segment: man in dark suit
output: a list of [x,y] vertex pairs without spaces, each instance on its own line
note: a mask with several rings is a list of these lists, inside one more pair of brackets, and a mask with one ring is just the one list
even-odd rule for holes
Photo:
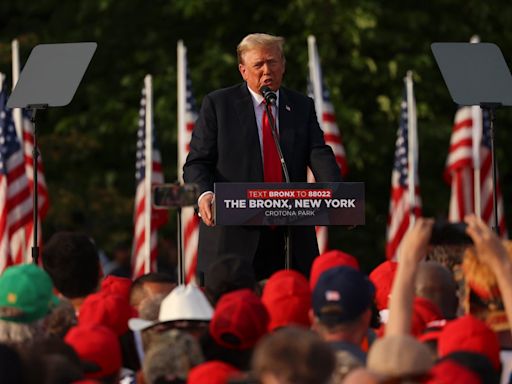
[[[199,236],[198,273],[207,271],[209,264],[223,254],[236,254],[252,262],[257,279],[262,279],[284,267],[284,227],[215,226],[212,213],[213,196],[214,182],[283,182],[280,164],[275,145],[269,135],[268,117],[260,90],[265,85],[277,94],[277,102],[271,106],[279,135],[279,140],[292,182],[306,182],[307,166],[311,168],[317,181],[341,181],[341,175],[331,148],[325,144],[322,132],[318,123],[312,99],[280,86],[285,70],[285,60],[283,52],[283,38],[265,34],[250,34],[242,40],[237,49],[239,69],[245,83],[212,92],[204,98],[199,117],[192,135],[189,154],[184,167],[184,182],[198,184],[201,194],[198,201],[199,213],[202,219]],[[313,258],[319,254],[314,228],[295,226],[291,232],[292,267],[308,276]]]

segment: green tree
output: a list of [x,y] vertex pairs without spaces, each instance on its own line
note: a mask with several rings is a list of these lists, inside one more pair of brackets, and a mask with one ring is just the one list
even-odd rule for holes
[[[134,184],[134,169],[138,106],[144,75],[150,72],[154,77],[155,119],[167,181],[176,180],[176,41],[182,38],[187,46],[193,87],[198,101],[209,91],[239,82],[235,50],[237,44],[246,33],[264,31],[286,37],[287,72],[285,82],[289,87],[305,91],[307,74],[307,36],[313,33],[317,38],[324,75],[331,92],[351,171],[347,180],[366,182],[366,226],[358,228],[332,228],[332,246],[354,253],[368,269],[383,260],[391,171],[403,80],[407,70],[414,70],[420,146],[420,179],[425,215],[447,214],[449,189],[442,179],[455,107],[429,50],[433,41],[467,41],[476,32],[483,40],[497,43],[506,55],[512,51],[512,32],[508,27],[512,10],[504,0],[486,3],[476,0],[459,1],[437,0],[405,5],[400,1],[357,0],[224,1],[220,0],[126,1],[100,0],[63,2],[55,0],[29,1],[5,0],[0,3],[0,71],[10,74],[10,41],[19,38],[23,62],[35,44],[71,41],[97,41],[98,49],[73,102],[64,108],[52,109],[38,117],[40,143],[52,205],[44,224],[44,237],[62,228],[81,229],[90,233],[102,248],[111,251],[116,243],[131,239]],[[502,180],[507,180],[512,171],[505,152],[512,117],[508,109],[501,109],[497,117],[497,152]],[[174,217],[164,231],[167,238],[175,237]],[[503,188],[507,205],[511,193],[505,184]]]

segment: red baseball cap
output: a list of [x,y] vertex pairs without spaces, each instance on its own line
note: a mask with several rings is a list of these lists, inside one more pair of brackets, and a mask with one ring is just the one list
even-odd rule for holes
[[311,291],[307,279],[299,272],[292,270],[282,270],[273,274],[267,281],[264,288],[261,300],[267,309],[270,316],[270,321],[268,330],[271,331],[277,328],[293,324],[308,327],[310,326],[310,321],[308,313],[311,308]]
[[229,349],[233,349],[242,350],[252,348],[267,331],[269,320],[269,316],[267,311],[260,298],[252,291],[248,289],[241,289],[222,295],[217,304],[213,316],[209,325],[210,334],[217,344]]
[[423,332],[426,328],[430,322],[442,319],[442,315],[438,307],[431,301],[427,299],[420,297],[415,297],[413,304],[412,329],[412,333],[415,337],[419,337]]
[[122,361],[120,344],[115,333],[108,328],[100,325],[94,325],[90,326],[78,325],[70,329],[64,338],[65,342],[71,346],[82,360],[96,364],[100,368],[98,372],[86,373],[86,377],[92,379],[105,377],[113,375],[120,370]]
[[440,320],[435,320],[427,323],[425,328],[419,336],[417,337],[419,341],[424,342],[437,342],[442,330],[448,322],[445,318]]
[[135,315],[134,311],[127,300],[117,294],[102,292],[100,292],[89,295],[84,301],[80,309],[78,317],[78,323],[85,325],[102,325],[109,328],[119,336],[128,331],[128,320]]
[[376,294],[375,296],[377,308],[380,310],[387,309],[388,307],[389,295],[390,295],[393,282],[397,269],[398,263],[393,261],[388,260],[378,265],[370,274],[369,277],[375,286],[376,290]]
[[359,264],[356,258],[349,254],[339,250],[332,250],[322,254],[315,258],[311,268],[310,277],[310,288],[312,292],[321,274],[327,270],[335,267],[342,266],[346,266],[351,267],[357,270],[360,270]]
[[430,378],[424,384],[451,384],[455,383],[474,384],[481,384],[481,381],[477,374],[451,360],[442,360],[433,367],[430,372]]
[[479,353],[487,357],[490,361],[495,369],[499,370],[501,365],[500,360],[500,346],[498,338],[495,332],[491,329],[482,321],[471,315],[466,315],[447,323],[439,335],[438,344],[438,356],[442,357],[456,351],[466,351]]
[[188,375],[187,384],[227,384],[229,380],[239,375],[240,371],[231,365],[221,361],[210,361],[201,364],[191,369]]
[[118,294],[124,298],[129,301],[131,285],[132,285],[132,280],[128,278],[115,276],[113,275],[108,275],[103,280],[101,284],[101,290],[102,292]]

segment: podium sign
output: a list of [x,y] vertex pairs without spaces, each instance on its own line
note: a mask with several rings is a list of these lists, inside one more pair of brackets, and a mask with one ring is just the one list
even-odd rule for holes
[[278,225],[364,225],[365,219],[364,182],[344,182],[342,183],[216,183],[214,187],[215,197],[215,205],[214,209],[216,225],[243,225],[247,226]]

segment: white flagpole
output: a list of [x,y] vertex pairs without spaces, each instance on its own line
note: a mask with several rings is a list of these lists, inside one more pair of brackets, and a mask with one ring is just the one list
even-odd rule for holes
[[320,68],[319,58],[317,49],[315,36],[311,35],[308,38],[308,45],[309,67],[310,79],[313,89],[314,100],[317,117],[320,126],[323,131],[322,122],[322,118],[321,114],[323,110],[323,105],[322,84]]
[[[12,56],[12,88],[14,89],[15,85],[16,85],[19,78],[20,71],[19,50],[19,45],[17,39],[14,39],[11,44]],[[14,108],[13,113],[13,117],[15,124],[17,134],[21,143],[23,143],[23,137],[22,116],[22,112],[20,108]]]
[[182,40],[179,40],[177,44],[177,93],[178,123],[178,178],[181,184],[183,181],[183,177],[182,168],[184,164],[186,155],[184,150],[186,146],[186,114],[186,58],[187,50]]
[[[11,44],[12,58],[12,88],[13,90],[19,80],[20,70],[19,47],[17,39],[13,39]],[[13,108],[13,118],[17,135],[23,152],[25,151],[24,140],[22,109],[20,108]],[[31,248],[25,246],[27,243],[27,239],[24,230],[18,230],[16,234],[17,238],[22,245],[23,243],[23,259],[24,263],[29,263],[31,258],[31,254],[28,250]],[[32,225],[39,225],[39,223],[32,223]],[[34,186],[35,189],[39,186]]]
[[151,191],[152,177],[152,149],[153,127],[153,114],[152,107],[153,103],[152,92],[152,76],[148,74],[144,78],[146,98],[145,131],[145,186],[144,184],[145,192],[145,244],[144,242],[145,249],[144,270],[146,274],[150,272],[151,266],[151,225],[152,203],[152,195]]
[[[482,114],[482,110],[480,106],[471,106],[472,118],[472,145],[474,182],[473,186],[474,194],[474,205],[475,213],[480,219],[481,215],[481,175],[480,171],[481,167],[480,150],[483,129],[482,124],[483,117]],[[480,43],[480,38],[476,34],[470,38],[470,43]]]
[[[187,78],[186,74],[187,68],[186,58],[187,50],[182,40],[179,40],[177,44],[177,87],[178,127],[178,179],[180,183],[183,183],[183,174],[182,169],[186,159],[186,151],[185,149],[187,144],[186,125],[186,114],[187,92],[186,87]],[[186,272],[185,273],[184,246],[185,239],[184,232],[184,223],[183,216],[179,213],[179,220],[182,220],[179,224],[180,233],[179,234],[178,255],[177,259],[178,263],[177,267],[178,271],[178,284],[185,284]]]
[[417,121],[415,100],[414,97],[412,71],[408,71],[405,79],[407,96],[408,126],[408,189],[410,206],[409,213],[410,217],[409,224],[410,229],[415,222],[414,208],[416,207],[416,198],[415,194],[417,162],[418,158],[417,149]]

